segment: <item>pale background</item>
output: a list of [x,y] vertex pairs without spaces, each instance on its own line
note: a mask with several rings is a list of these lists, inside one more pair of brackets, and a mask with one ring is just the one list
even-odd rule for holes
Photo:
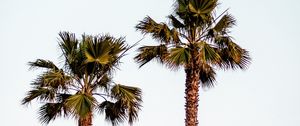
[[[248,49],[253,59],[249,69],[245,71],[218,71],[217,84],[215,88],[200,90],[199,120],[200,126],[300,126],[300,120],[300,46],[299,42],[300,16],[299,0],[219,0],[223,4],[217,9],[221,11],[230,8],[229,12],[237,18],[237,26],[232,29],[232,34],[237,42],[244,48]],[[21,100],[30,88],[29,84],[40,71],[29,71],[27,62],[40,58],[52,60],[56,63],[62,62],[58,58],[61,54],[57,44],[58,31],[67,31],[74,32],[79,36],[83,33],[92,34],[109,33],[117,37],[126,36],[127,43],[132,44],[143,37],[139,32],[135,31],[134,26],[147,15],[158,21],[167,21],[165,17],[172,12],[171,6],[174,0],[0,0],[0,56],[1,60],[0,67],[0,118],[1,126],[40,126],[37,113],[39,104],[35,102],[27,107],[19,105]],[[183,70],[170,71],[156,63],[151,63],[140,69],[137,64],[133,62],[132,58],[136,53],[135,48],[122,61],[121,70],[116,72],[115,81],[125,84],[139,87],[143,89],[143,107],[139,115],[139,121],[133,125],[140,126],[184,126],[184,82],[185,78]],[[66,119],[60,118],[49,124],[49,126],[75,126],[76,122],[72,119]],[[94,121],[94,126],[111,125],[104,121],[104,116],[95,116]],[[139,46],[156,43],[150,37],[146,36]]]

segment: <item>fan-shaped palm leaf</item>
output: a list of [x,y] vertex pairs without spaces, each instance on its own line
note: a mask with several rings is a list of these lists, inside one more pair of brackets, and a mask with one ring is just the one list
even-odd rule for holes
[[249,55],[248,51],[247,51],[236,44],[229,38],[231,37],[221,37],[223,38],[218,38],[217,43],[220,47],[219,53],[220,57],[221,55],[222,61],[219,65],[223,68],[227,69],[229,68],[234,69],[238,68],[242,69],[246,69],[251,59]]
[[218,49],[214,47],[211,47],[213,46],[203,41],[201,43],[200,41],[197,45],[200,49],[200,53],[198,54],[200,58],[199,57],[200,62],[204,62],[204,63],[208,62],[213,63],[219,63],[221,59],[221,58],[216,50]]
[[67,111],[64,111],[64,107],[63,103],[45,103],[44,105],[40,107],[39,112],[39,118],[42,123],[47,124],[51,121],[55,119],[57,117],[59,117],[63,115],[64,114],[66,113],[63,113]]
[[200,79],[200,83],[202,87],[212,87],[214,86],[215,78],[216,74],[214,69],[209,65],[204,63],[203,62],[200,66],[200,70],[199,75]]
[[38,59],[37,60],[33,62],[29,62],[30,67],[31,69],[36,68],[42,68],[51,69],[57,71],[55,70],[59,70],[57,66],[52,62],[48,60]]
[[120,100],[117,102],[121,102],[118,104],[120,104],[125,107],[125,110],[128,116],[128,121],[131,125],[137,118],[137,114],[138,110],[140,110],[142,100],[141,97],[141,91],[139,88],[127,86],[117,84],[113,87],[111,93],[112,91],[112,96]]
[[166,45],[162,45],[164,44],[157,46],[143,46],[138,49],[139,54],[134,58],[136,62],[138,62],[140,64],[140,68],[141,67],[153,59],[157,59],[157,61],[161,62],[159,63],[163,63],[165,59],[165,58],[168,54],[168,51]]
[[189,48],[183,47],[175,47],[177,48],[172,48],[170,52],[170,54],[167,58],[167,65],[171,68],[175,68],[185,64],[188,64],[190,62],[191,58],[191,53]]
[[90,62],[101,64],[106,64],[110,61],[110,57],[109,53],[111,48],[110,47],[111,38],[110,37],[104,38],[100,38],[94,37],[92,40],[94,41],[86,41],[92,39],[88,39],[84,42],[86,42],[86,47],[87,47],[85,51],[85,55],[87,59],[86,60],[87,63],[92,63]]
[[100,112],[101,113],[105,112],[105,119],[110,122],[111,122],[113,126],[114,126],[122,122],[127,119],[127,116],[125,110],[124,105],[122,105],[120,101],[115,102],[115,103],[109,101],[105,101],[100,104],[99,103],[98,109]]
[[50,87],[56,89],[62,88],[65,89],[66,87],[70,82],[72,78],[69,76],[65,75],[65,73],[61,70],[59,71],[49,71],[44,74],[43,73],[42,80],[40,80],[44,83],[43,84],[42,86],[46,87]]
[[94,105],[95,107],[95,102],[96,102],[94,98],[90,95],[84,94],[78,93],[80,94],[76,94],[69,97],[66,102],[66,106],[68,106],[73,113],[77,113],[75,114],[80,116],[78,117],[83,117],[87,116],[88,113],[92,112]]
[[68,64],[72,64],[76,58],[77,53],[78,49],[77,51],[79,45],[78,45],[79,43],[74,33],[65,32],[61,32],[59,33],[60,39],[59,45]]
[[43,101],[46,100],[46,101],[50,100],[50,101],[55,99],[56,93],[55,95],[55,90],[51,89],[52,88],[37,87],[36,88],[29,91],[26,96],[22,101],[22,104],[27,104],[29,103],[33,100],[37,98],[37,100]]
[[225,14],[216,24],[213,28],[212,30],[216,33],[222,35],[224,35],[228,33],[229,31],[227,30],[236,24],[236,21],[233,16],[229,14]]
[[141,89],[134,87],[128,86],[117,84],[111,89],[111,94],[113,98],[120,99],[127,102],[140,102],[141,100]]
[[172,33],[171,29],[164,23],[157,23],[151,18],[150,17],[146,17],[143,21],[139,21],[141,22],[135,27],[143,33],[146,34],[150,34],[153,38],[162,42],[163,43],[171,43],[169,42],[177,43],[179,38],[177,32],[175,28]]

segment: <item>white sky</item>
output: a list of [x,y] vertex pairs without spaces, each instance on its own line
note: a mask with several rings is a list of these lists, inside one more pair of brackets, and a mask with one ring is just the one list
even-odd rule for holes
[[[218,71],[217,83],[216,88],[206,89],[200,93],[199,120],[200,126],[300,126],[300,56],[299,42],[300,16],[299,0],[226,0],[221,0],[220,11],[230,7],[229,12],[234,15],[237,20],[237,26],[232,29],[232,35],[240,46],[249,50],[253,59],[249,69],[245,71]],[[27,107],[19,105],[21,100],[30,88],[29,84],[39,72],[35,71],[28,71],[27,62],[40,58],[52,60],[56,63],[62,62],[58,59],[60,52],[57,43],[58,31],[65,31],[75,32],[79,36],[83,33],[92,34],[109,33],[117,37],[125,36],[128,43],[132,44],[142,38],[141,34],[135,31],[134,26],[148,14],[158,22],[166,21],[166,17],[171,11],[172,0],[0,0],[0,77],[1,93],[0,113],[1,126],[39,126],[37,111],[40,104],[34,103]],[[180,70],[176,72],[167,69],[156,63],[151,63],[138,70],[138,65],[133,62],[132,57],[137,53],[133,49],[128,56],[123,59],[123,63],[115,78],[116,82],[139,87],[143,89],[143,107],[139,115],[139,121],[134,124],[138,126],[184,126],[184,72]],[[75,120],[60,118],[49,124],[49,126],[75,126]],[[101,126],[108,125],[103,116],[95,116],[94,121],[94,126]],[[139,45],[155,44],[155,41],[148,37]]]

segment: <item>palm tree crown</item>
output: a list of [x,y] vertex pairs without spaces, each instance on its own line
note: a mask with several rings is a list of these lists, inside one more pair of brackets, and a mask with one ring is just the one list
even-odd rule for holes
[[214,83],[216,74],[215,69],[246,69],[250,61],[250,57],[247,51],[235,43],[230,35],[230,28],[235,25],[236,19],[225,10],[220,16],[215,16],[215,9],[218,4],[218,0],[176,0],[174,7],[174,13],[168,16],[170,23],[168,24],[163,22],[159,23],[153,20],[152,18],[148,16],[141,21],[136,25],[136,29],[140,31],[144,34],[149,34],[160,43],[156,46],[143,46],[138,49],[138,55],[136,55],[135,60],[142,66],[154,59],[172,69],[176,69],[180,67],[184,67],[186,74],[186,126],[196,126],[198,123],[197,118],[198,96],[199,86],[206,87],[212,87]]
[[48,124],[49,122],[57,117],[64,116],[64,117],[68,116],[75,117],[78,121],[78,126],[88,126],[92,125],[92,119],[93,113],[96,110],[101,113],[105,113],[105,119],[109,121],[114,125],[127,119],[130,124],[137,119],[142,100],[141,97],[141,91],[139,88],[112,83],[112,72],[118,67],[120,60],[131,47],[125,44],[124,38],[115,38],[109,35],[96,36],[86,35],[82,35],[82,39],[78,40],[75,35],[76,34],[65,32],[59,33],[60,38],[59,45],[65,62],[61,69],[52,62],[48,60],[38,59],[33,62],[29,62],[31,69],[40,68],[46,70],[32,82],[32,89],[27,93],[26,97],[22,100],[22,104],[28,104],[34,99],[42,102],[43,104],[39,110],[39,118],[42,123]]

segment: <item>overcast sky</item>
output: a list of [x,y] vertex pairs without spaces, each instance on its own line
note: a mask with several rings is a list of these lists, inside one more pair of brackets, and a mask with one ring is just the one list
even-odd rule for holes
[[[216,87],[200,91],[199,120],[200,126],[300,126],[300,44],[299,40],[300,18],[300,0],[220,0],[219,12],[228,8],[230,13],[234,15],[237,20],[237,26],[232,29],[232,34],[239,45],[249,50],[253,60],[248,70],[244,71],[218,71]],[[158,22],[167,21],[166,16],[172,12],[173,0],[0,0],[0,78],[0,113],[1,126],[40,126],[38,119],[37,111],[40,104],[34,102],[28,107],[19,105],[21,100],[30,88],[29,84],[40,71],[29,71],[27,62],[40,58],[52,60],[56,63],[62,62],[58,58],[61,53],[57,45],[58,31],[72,31],[79,36],[83,33],[94,35],[104,33],[109,33],[117,37],[125,36],[128,43],[132,44],[144,37],[138,32],[133,27],[148,14]],[[121,70],[115,74],[115,82],[142,88],[144,101],[142,110],[139,114],[139,121],[134,124],[138,126],[184,126],[184,84],[185,76],[183,70],[175,71],[170,71],[157,63],[153,62],[140,69],[137,64],[133,62],[132,58],[136,53],[134,48],[122,61]],[[49,124],[49,126],[76,126],[76,120],[60,118]],[[101,126],[108,125],[103,116],[94,116],[94,126]],[[148,36],[138,46],[145,45],[157,43]],[[125,122],[124,126],[128,126]]]

